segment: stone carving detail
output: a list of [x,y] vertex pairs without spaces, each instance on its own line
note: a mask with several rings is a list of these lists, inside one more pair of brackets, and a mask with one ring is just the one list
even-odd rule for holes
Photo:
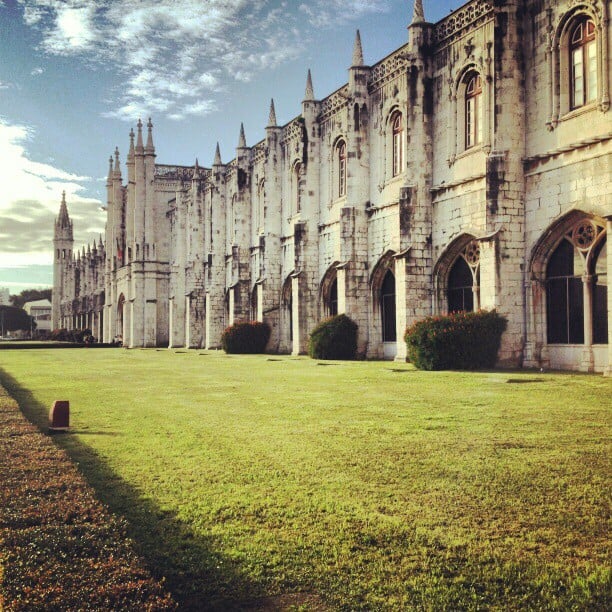
[[253,162],[256,163],[261,161],[265,158],[266,148],[265,141],[261,141],[255,145],[252,150],[253,152]]
[[[155,177],[160,179],[180,181],[189,181],[193,180],[194,166],[179,166],[161,165],[157,164],[155,167]],[[206,179],[211,173],[210,169],[202,168],[198,168],[198,179]]]
[[350,96],[349,95],[348,86],[345,86],[332,94],[321,102],[320,113],[320,119],[324,120],[327,119],[345,107]]
[[602,9],[599,0],[571,0],[570,7],[581,6],[588,6],[592,9],[599,19],[601,19],[603,15],[602,14]]
[[578,224],[572,231],[572,241],[579,250],[587,250],[592,245],[596,238],[598,233],[597,228],[591,221],[585,221]]
[[463,30],[479,19],[493,10],[493,3],[483,0],[474,0],[473,2],[454,12],[435,26],[434,33],[434,38],[436,42],[441,42]]
[[281,141],[282,144],[285,144],[290,141],[294,140],[298,140],[302,138],[303,134],[303,122],[300,118],[296,118],[288,124],[287,124],[283,130],[283,135]]
[[406,70],[408,63],[408,55],[404,48],[402,48],[379,63],[374,66],[371,71],[369,86],[370,91],[380,87],[397,76],[401,72]]
[[467,262],[471,267],[475,268],[479,264],[480,256],[480,247],[477,241],[473,241],[469,243],[464,252],[464,257]]

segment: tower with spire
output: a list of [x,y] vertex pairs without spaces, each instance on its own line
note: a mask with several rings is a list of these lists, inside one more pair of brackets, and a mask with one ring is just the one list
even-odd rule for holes
[[59,213],[54,226],[54,240],[53,238],[54,252],[53,283],[52,302],[52,329],[58,329],[61,327],[60,304],[65,297],[69,289],[66,282],[67,274],[69,268],[72,262],[72,258],[74,242],[73,235],[73,223],[69,216],[66,200],[66,194],[63,190]]

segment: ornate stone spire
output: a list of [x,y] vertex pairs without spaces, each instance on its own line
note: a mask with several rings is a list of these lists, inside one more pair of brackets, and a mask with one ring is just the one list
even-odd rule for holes
[[314,92],[313,88],[311,70],[308,70],[307,79],[305,93],[304,101],[314,101]]
[[109,169],[107,179],[107,186],[110,186],[112,182],[113,176],[113,159],[112,154],[109,158]]
[[147,141],[145,149],[145,154],[155,154],[155,148],[153,142],[152,131],[153,125],[150,117],[149,117],[147,125],[148,130]]
[[144,150],[142,134],[142,122],[140,118],[137,123],[137,132],[136,153],[140,153],[140,154],[144,153]]
[[238,146],[238,148],[247,148],[243,122],[241,123],[239,139]]
[[213,165],[218,166],[223,165],[222,163],[219,144],[217,141],[215,155]]
[[352,62],[352,66],[355,67],[363,66],[364,64],[363,54],[360,33],[357,29],[353,52]]
[[119,155],[119,150],[116,146],[114,154],[115,158],[114,171],[114,176],[117,178],[121,178],[121,173]]
[[132,127],[129,134],[130,142],[129,150],[127,158],[127,162],[130,163],[134,158],[134,141],[135,135]]
[[195,162],[194,169],[192,177],[193,180],[198,180],[199,178],[199,165],[198,160],[196,157]]
[[67,208],[66,199],[66,193],[67,192],[63,191],[59,214],[55,225],[59,228],[71,228],[72,224],[70,220]]
[[411,25],[422,23],[426,22],[424,14],[423,4],[422,0],[414,0],[413,18],[412,19]]
[[268,126],[266,127],[276,127],[277,125],[277,120],[275,110],[274,100],[272,98],[271,101],[269,115]]

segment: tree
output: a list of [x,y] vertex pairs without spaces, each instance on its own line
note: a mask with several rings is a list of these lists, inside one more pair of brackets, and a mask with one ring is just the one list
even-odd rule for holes
[[22,308],[26,302],[35,301],[45,299],[52,300],[52,289],[28,289],[24,290],[19,294],[10,296],[11,305],[17,308]]
[[0,308],[0,335],[5,335],[6,332],[20,330],[30,331],[36,327],[36,325],[32,317],[27,314],[23,309],[14,307],[1,305]]

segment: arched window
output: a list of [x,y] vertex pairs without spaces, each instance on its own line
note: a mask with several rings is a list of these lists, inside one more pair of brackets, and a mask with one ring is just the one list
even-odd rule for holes
[[472,312],[477,306],[478,297],[477,292],[480,280],[479,273],[479,262],[480,250],[477,242],[473,241],[468,245],[456,259],[449,272],[447,288],[448,312]]
[[571,94],[571,108],[574,109],[596,100],[597,96],[597,51],[596,30],[594,22],[586,17],[579,20],[571,31],[570,40],[570,64]]
[[465,149],[469,148],[481,143],[483,139],[483,106],[482,83],[480,75],[474,72],[469,72],[465,78]]
[[292,204],[293,208],[292,215],[301,211],[301,186],[300,186],[302,171],[302,162],[296,162],[293,167],[292,180]]
[[346,196],[347,184],[347,167],[346,144],[342,139],[337,145],[338,189],[338,197]]
[[230,201],[230,205],[227,216],[227,236],[228,248],[232,249],[230,248],[236,243],[235,231],[236,209],[237,197],[234,193]]
[[257,231],[263,230],[265,222],[265,179],[261,179],[258,185],[257,200],[257,209],[256,213],[257,217]]
[[392,172],[393,176],[397,176],[403,171],[404,159],[404,148],[403,143],[404,139],[402,114],[399,112],[395,112],[391,119],[392,131],[392,153],[393,157],[392,164]]
[[338,314],[338,290],[337,277],[332,283],[329,292],[328,306],[329,316],[334,316]]
[[550,257],[546,272],[547,326],[547,337],[549,343],[562,344],[584,344],[584,308],[583,285],[581,277],[581,271],[583,266],[581,256],[578,251],[569,240],[563,239]]
[[115,338],[120,338],[123,340],[124,315],[125,298],[123,292],[118,298],[117,307],[116,330],[115,334]]
[[593,344],[608,344],[608,324],[607,301],[607,251],[606,240],[604,239],[596,250],[592,266],[592,271],[594,275],[593,282],[592,318],[593,322]]
[[382,327],[383,342],[393,342],[397,340],[396,329],[396,306],[395,283],[395,278],[391,270],[388,270],[383,280],[380,293],[380,300]]

